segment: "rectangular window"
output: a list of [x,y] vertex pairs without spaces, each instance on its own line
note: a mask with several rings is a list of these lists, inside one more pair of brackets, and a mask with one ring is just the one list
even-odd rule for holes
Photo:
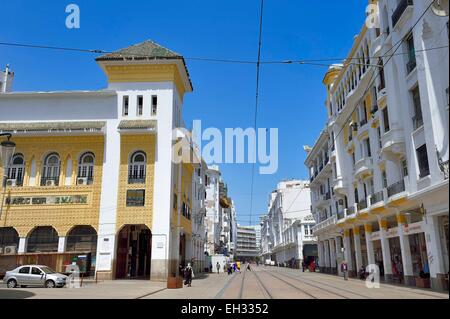
[[385,170],[383,170],[382,173],[382,178],[383,188],[387,188],[388,186],[387,175]]
[[378,91],[382,91],[385,87],[385,77],[384,70],[383,61],[381,58],[378,64],[380,66],[379,71],[379,77],[380,81],[379,84]]
[[384,128],[384,132],[386,133],[390,131],[389,117],[387,105],[383,110],[383,118]]
[[129,112],[129,96],[124,96],[123,99],[123,116],[128,116]]
[[402,171],[403,177],[407,177],[409,175],[407,161],[406,159],[404,160],[402,160]]
[[129,207],[140,207],[145,206],[145,190],[128,190],[127,193],[126,202],[126,206]]
[[158,101],[157,96],[152,96],[152,109],[151,107],[152,112],[152,116],[156,116],[157,114]]
[[419,87],[415,87],[411,92],[411,94],[413,102],[414,113],[413,122],[414,130],[416,130],[421,127],[423,126],[422,108],[421,107],[420,94]]
[[143,114],[144,100],[143,96],[138,96],[137,99],[137,116],[142,116]]
[[378,139],[379,145],[379,149],[382,149],[383,145],[382,144],[382,138],[381,129],[379,126],[377,129]]
[[370,143],[370,139],[368,137],[365,141],[365,153],[366,157],[370,157],[372,156]]
[[414,39],[412,34],[407,38],[406,42],[407,46],[408,57],[407,68],[407,72],[408,74],[412,72],[416,67],[416,56],[415,52]]
[[429,175],[430,175],[429,165],[427,151],[427,147],[424,143],[424,145],[420,147],[416,150],[417,154],[418,165],[419,165],[420,178],[423,178]]

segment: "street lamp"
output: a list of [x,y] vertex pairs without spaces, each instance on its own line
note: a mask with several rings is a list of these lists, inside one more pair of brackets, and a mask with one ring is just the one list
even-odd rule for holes
[[16,144],[10,140],[12,136],[12,134],[8,133],[2,133],[1,132],[0,137],[5,136],[7,137],[7,140],[0,143],[1,147],[1,150],[0,155],[3,162],[3,179],[2,184],[3,192],[2,201],[0,205],[0,217],[1,219],[3,209],[3,205],[6,189],[6,184],[8,176],[8,168],[13,155],[15,151]]

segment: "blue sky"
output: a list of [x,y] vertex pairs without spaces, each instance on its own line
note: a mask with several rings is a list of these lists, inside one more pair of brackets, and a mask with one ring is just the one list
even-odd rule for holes
[[[180,1],[145,0],[137,1],[98,1],[86,0],[30,1],[2,1],[2,26],[0,30],[0,42],[28,43],[111,51],[150,39],[187,57],[203,57],[248,60],[256,60],[259,17],[259,0],[246,0],[210,1],[202,0]],[[263,65],[261,72],[261,93],[258,127],[279,128],[279,169],[276,175],[259,175],[257,169],[255,178],[253,220],[266,211],[268,196],[280,179],[308,177],[304,164],[305,156],[302,146],[306,144],[312,145],[323,128],[326,117],[324,88],[322,81],[326,68],[302,65]],[[367,1],[355,0],[336,1],[278,0],[265,0],[262,60],[312,59],[345,57],[351,47],[354,35],[358,33],[364,21]],[[251,65],[235,65],[187,60],[195,91],[185,97],[184,114],[186,123],[201,118],[203,127],[231,128],[238,127],[247,128],[253,126],[255,90],[255,67]],[[95,54],[53,51],[0,46],[0,66],[10,63],[16,75],[14,89],[18,91],[50,90],[102,89],[106,85],[104,75],[94,61]],[[221,165],[230,193],[237,207],[239,224],[248,224],[250,219],[251,165]],[[69,30],[65,26],[65,7],[72,2],[80,6],[81,12],[81,28]]]

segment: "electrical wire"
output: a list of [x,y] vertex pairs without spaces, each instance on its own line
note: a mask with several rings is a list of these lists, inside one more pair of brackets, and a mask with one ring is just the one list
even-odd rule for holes
[[[263,28],[264,6],[264,0],[261,0],[260,11],[259,33],[258,52],[256,70],[256,96],[255,101],[254,124],[254,129],[257,130],[257,123],[259,103],[260,78],[261,64],[261,58],[262,38]],[[253,197],[254,189],[255,165],[255,161],[253,161],[252,166],[251,186],[250,207],[250,225],[252,225],[253,204],[254,196]],[[256,152],[256,148],[254,148],[255,154]],[[256,153],[255,156],[256,159]]]

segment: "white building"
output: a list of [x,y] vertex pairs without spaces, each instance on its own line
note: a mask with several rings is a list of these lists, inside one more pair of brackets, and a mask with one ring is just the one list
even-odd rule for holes
[[308,156],[306,164],[310,169],[313,211],[318,224],[314,231],[319,238],[320,267],[323,271],[337,273],[342,260],[346,259],[353,275],[363,266],[377,263],[386,282],[394,281],[421,287],[431,286],[438,290],[448,289],[449,204],[448,191],[448,161],[449,155],[448,124],[449,107],[448,96],[449,79],[448,18],[439,17],[427,8],[429,1],[392,1],[378,0],[380,29],[362,28],[348,56],[348,61],[358,59],[362,63],[331,67],[324,78],[324,83],[327,88],[327,104],[328,116],[327,127]]
[[270,260],[274,261],[278,264],[285,264],[294,267],[299,267],[303,261],[311,261],[316,258],[317,250],[315,247],[315,239],[312,235],[312,228],[315,222],[311,215],[311,199],[310,195],[309,182],[297,180],[285,181],[278,184],[277,190],[272,192],[269,199],[268,214],[261,219],[261,243],[262,255],[265,260]]
[[258,236],[257,234],[260,230],[260,226],[244,226],[238,225],[237,229],[236,250],[235,259],[239,261],[243,261],[254,260],[259,259],[261,253],[260,250],[257,238]]
[[[60,257],[62,253],[89,249],[93,268],[99,279],[146,277],[156,280],[164,280],[177,274],[179,264],[201,257],[196,245],[203,247],[201,226],[203,181],[194,177],[196,169],[203,169],[187,162],[176,164],[172,150],[174,129],[183,127],[182,112],[185,94],[193,90],[183,57],[150,41],[146,42],[97,58],[97,62],[106,75],[107,84],[106,89],[95,91],[31,92],[10,92],[0,94],[0,133],[11,132],[17,145],[12,166],[6,172],[9,182],[0,223],[0,236],[10,240],[20,258],[36,251],[52,253]],[[12,81],[7,80],[6,87],[8,92]],[[89,242],[77,242],[81,238],[88,238]],[[200,219],[193,226],[192,217]],[[45,237],[45,242],[36,239]]]

